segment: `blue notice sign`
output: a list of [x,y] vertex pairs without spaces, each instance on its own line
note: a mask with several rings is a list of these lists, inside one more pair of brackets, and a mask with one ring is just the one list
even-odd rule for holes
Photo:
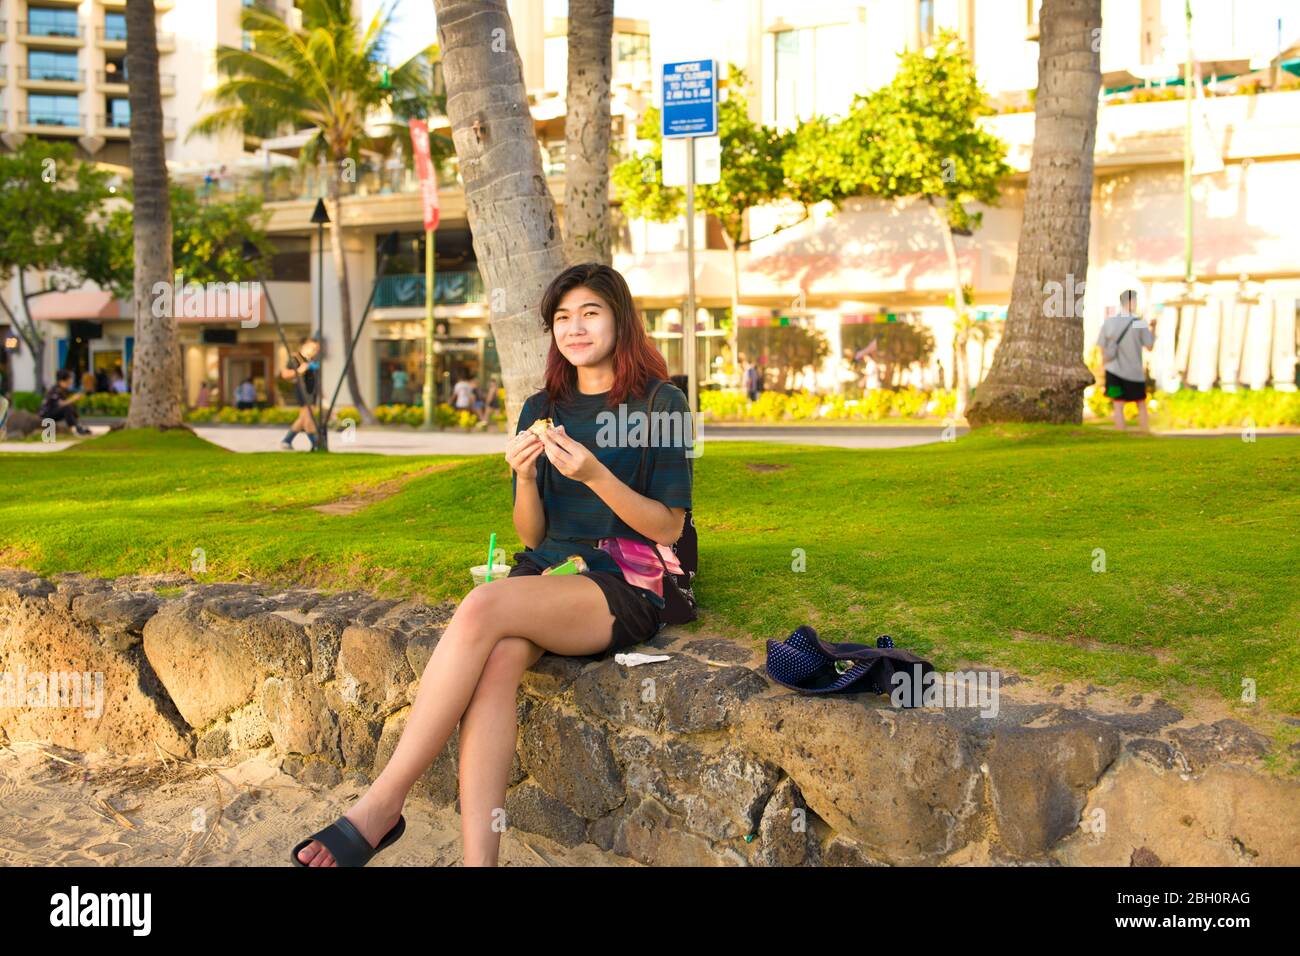
[[662,78],[662,136],[666,138],[676,137],[717,136],[717,104],[716,61],[711,59],[664,64]]

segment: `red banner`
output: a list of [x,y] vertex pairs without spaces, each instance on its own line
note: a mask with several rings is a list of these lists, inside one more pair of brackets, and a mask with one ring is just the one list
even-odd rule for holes
[[428,129],[426,122],[418,119],[411,119],[409,124],[414,154],[414,166],[421,185],[424,226],[426,230],[436,230],[440,216],[437,182],[430,155]]

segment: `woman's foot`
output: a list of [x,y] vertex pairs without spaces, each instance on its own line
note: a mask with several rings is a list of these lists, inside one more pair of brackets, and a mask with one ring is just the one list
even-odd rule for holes
[[[343,815],[360,831],[373,849],[399,820],[402,808],[402,802],[386,804],[369,791]],[[337,866],[336,862],[328,849],[317,841],[313,840],[299,852],[298,859],[307,866]]]

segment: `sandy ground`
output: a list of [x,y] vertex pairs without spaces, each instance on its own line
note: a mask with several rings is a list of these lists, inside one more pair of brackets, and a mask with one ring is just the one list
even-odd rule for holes
[[[364,789],[347,782],[330,789],[310,787],[281,772],[269,749],[235,764],[171,759],[130,759],[84,754],[45,744],[14,742],[0,749],[0,866],[290,866],[289,854],[295,844],[340,816]],[[408,830],[398,842],[375,858],[371,866],[461,866],[459,816],[452,807],[438,810],[412,800],[404,811]],[[499,866],[622,866],[638,864],[586,844],[570,849],[537,835],[508,831],[502,836]]]

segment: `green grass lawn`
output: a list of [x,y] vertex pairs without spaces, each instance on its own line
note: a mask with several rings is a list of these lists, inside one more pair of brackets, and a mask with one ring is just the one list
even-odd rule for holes
[[[700,538],[702,627],[761,645],[806,621],[831,640],[870,641],[883,632],[946,669],[976,663],[1123,690],[1154,691],[1176,702],[1197,694],[1237,703],[1244,677],[1256,680],[1258,705],[1234,705],[1240,716],[1300,713],[1300,480],[1300,438],[1160,439],[1081,428],[1017,427],[979,431],[954,443],[877,451],[752,442],[710,442],[696,463],[695,501]],[[6,494],[0,504],[0,563],[50,573],[72,569],[107,576],[146,571],[189,570],[193,548],[205,549],[208,580],[242,578],[368,589],[381,594],[458,601],[470,587],[469,565],[484,562],[490,531],[509,555],[521,547],[512,529],[509,473],[502,456],[437,457],[229,453],[186,433],[115,433],[60,453],[0,455]],[[351,514],[330,516],[312,508],[410,475],[401,489]],[[1105,550],[1105,573],[1094,572],[1095,548]],[[802,552],[807,570],[791,569]]]

